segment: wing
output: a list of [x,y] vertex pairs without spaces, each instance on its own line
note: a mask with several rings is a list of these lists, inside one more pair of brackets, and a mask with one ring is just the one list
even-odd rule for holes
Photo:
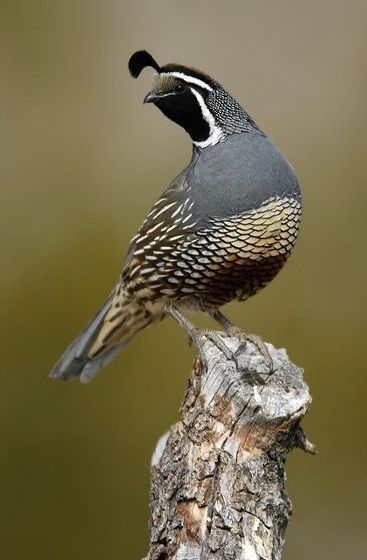
[[[192,210],[194,202],[191,196],[191,189],[187,182],[186,170],[184,170],[172,183],[162,196],[155,204],[144,221],[137,234],[133,237],[122,273],[121,280],[128,290],[132,291],[146,301],[151,294],[150,290],[162,286],[161,278],[173,267],[183,247],[194,238],[197,221],[193,216]],[[145,297],[144,292],[149,285]]]

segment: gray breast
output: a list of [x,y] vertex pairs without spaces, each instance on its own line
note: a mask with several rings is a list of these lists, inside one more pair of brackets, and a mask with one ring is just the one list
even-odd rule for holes
[[192,207],[193,217],[197,223],[196,227],[202,227],[212,218],[224,218],[240,214],[259,207],[270,198],[292,197],[299,198],[300,194],[298,181],[294,170],[272,142],[266,137],[254,131],[246,133],[232,135],[224,142],[197,152],[186,170],[186,178],[187,184],[190,188],[190,198],[194,203]]

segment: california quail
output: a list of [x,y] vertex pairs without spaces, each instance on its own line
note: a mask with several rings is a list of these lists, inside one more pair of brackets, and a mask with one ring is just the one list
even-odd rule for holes
[[139,50],[129,60],[130,73],[137,79],[144,67],[151,66],[156,72],[152,88],[145,98],[144,103],[153,103],[169,118],[184,128],[192,138],[193,154],[190,163],[172,182],[152,208],[131,244],[118,282],[104,305],[54,367],[50,376],[65,380],[79,376],[81,381],[88,381],[124,347],[138,331],[170,314],[189,330],[193,328],[181,314],[181,309],[190,308],[210,314],[230,332],[232,325],[218,309],[232,300],[244,300],[258,292],[279,272],[293,249],[297,236],[301,214],[301,198],[297,178],[291,166],[235,99],[213,78],[193,68],[175,64],[160,67],[148,52]]

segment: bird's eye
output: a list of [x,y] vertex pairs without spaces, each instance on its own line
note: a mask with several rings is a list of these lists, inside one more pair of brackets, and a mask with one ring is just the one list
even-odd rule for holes
[[183,84],[180,83],[176,85],[174,89],[174,92],[180,94],[178,93],[182,93],[186,90],[186,86]]

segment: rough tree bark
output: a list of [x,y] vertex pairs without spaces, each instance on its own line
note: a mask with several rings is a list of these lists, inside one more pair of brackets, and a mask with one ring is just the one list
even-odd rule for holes
[[[262,357],[253,344],[247,343],[245,351],[239,354],[237,362],[227,359],[210,340],[205,340],[201,356],[195,362],[181,410],[181,419],[159,440],[152,459],[151,516],[151,534],[150,551],[144,560],[280,560],[286,526],[291,512],[291,504],[286,492],[284,467],[287,455],[293,447],[299,447],[308,452],[315,452],[314,446],[308,441],[300,426],[300,421],[307,411],[311,401],[308,389],[302,378],[302,371],[288,360],[286,352],[267,345],[273,360],[273,373],[269,374]],[[226,345],[237,354],[241,343],[235,338],[225,338]]]

